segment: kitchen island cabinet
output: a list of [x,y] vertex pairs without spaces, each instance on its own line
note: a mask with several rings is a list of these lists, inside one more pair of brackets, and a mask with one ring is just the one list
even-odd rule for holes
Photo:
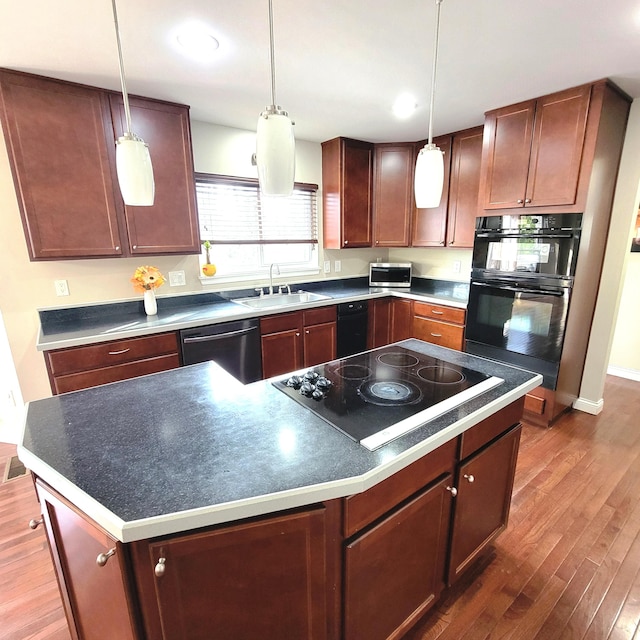
[[[239,639],[292,637],[334,640],[369,632],[374,626],[399,638],[436,601],[444,583],[456,506],[453,482],[469,470],[477,475],[508,458],[487,453],[519,422],[525,394],[540,382],[540,376],[410,339],[398,344],[503,378],[500,385],[374,451],[368,451],[289,398],[267,380],[241,386],[215,363],[205,363],[29,403],[20,456],[35,476],[52,546],[70,622],[80,638],[87,637],[81,629],[103,603],[95,595],[102,576],[109,580],[101,591],[105,598],[115,589],[125,630],[115,637]],[[514,465],[509,463],[492,487],[502,502],[510,492]],[[377,627],[366,619],[361,602],[380,602]],[[385,574],[403,595],[395,605],[385,597]],[[85,550],[68,562],[65,548]],[[90,428],[99,415],[100,439]],[[87,598],[76,596],[88,579]],[[72,526],[58,526],[70,513]],[[343,618],[343,609],[354,615],[352,623]],[[153,399],[140,410],[140,398]]]
[[31,260],[110,257],[145,255],[199,253],[200,249],[188,107],[147,99],[131,97],[133,128],[149,144],[156,186],[155,204],[150,207],[125,207],[118,188],[115,161],[115,141],[124,131],[124,118],[121,95],[106,90],[8,70],[0,70],[0,114],[29,253]]

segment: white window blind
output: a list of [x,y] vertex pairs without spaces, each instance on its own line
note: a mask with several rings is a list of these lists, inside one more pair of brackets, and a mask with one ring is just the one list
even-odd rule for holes
[[201,236],[202,240],[208,240],[213,244],[263,244],[304,243],[318,244],[317,185],[296,183],[291,197],[265,197],[260,191],[257,180],[209,174],[196,173],[196,189]]

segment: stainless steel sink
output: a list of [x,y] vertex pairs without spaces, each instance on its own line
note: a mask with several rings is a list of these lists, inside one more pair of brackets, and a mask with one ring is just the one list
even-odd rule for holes
[[304,291],[300,291],[293,293],[283,293],[235,299],[230,300],[237,304],[254,309],[262,309],[277,308],[318,301],[331,299],[330,296]]

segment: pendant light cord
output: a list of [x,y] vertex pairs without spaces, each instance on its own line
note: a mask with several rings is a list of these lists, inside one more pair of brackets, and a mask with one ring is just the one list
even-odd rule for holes
[[126,122],[126,133],[131,133],[131,117],[129,105],[128,95],[126,87],[123,56],[119,30],[118,19],[116,5],[116,0],[112,0],[113,16],[114,20],[117,44],[119,60],[119,68],[122,90],[125,114]]
[[275,54],[274,41],[273,18],[273,13],[272,0],[269,0],[269,18],[270,40],[270,54],[271,76],[271,89],[272,105],[276,106],[276,90],[275,67]]
[[432,134],[433,116],[436,81],[436,74],[438,54],[439,34],[440,12],[440,6],[443,0],[435,0],[436,6],[436,13],[434,45],[434,50],[432,72],[431,92],[429,113],[428,136],[428,144],[432,145]]

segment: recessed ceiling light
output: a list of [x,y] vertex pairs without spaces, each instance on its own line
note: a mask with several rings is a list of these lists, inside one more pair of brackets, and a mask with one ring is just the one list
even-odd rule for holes
[[219,42],[205,25],[197,23],[193,23],[180,27],[175,33],[175,40],[179,46],[178,47],[182,52],[192,58],[202,61],[207,61],[212,59],[219,47]]
[[417,107],[417,102],[414,96],[407,93],[405,93],[398,96],[393,105],[393,112],[396,117],[400,119],[408,119],[413,114]]

